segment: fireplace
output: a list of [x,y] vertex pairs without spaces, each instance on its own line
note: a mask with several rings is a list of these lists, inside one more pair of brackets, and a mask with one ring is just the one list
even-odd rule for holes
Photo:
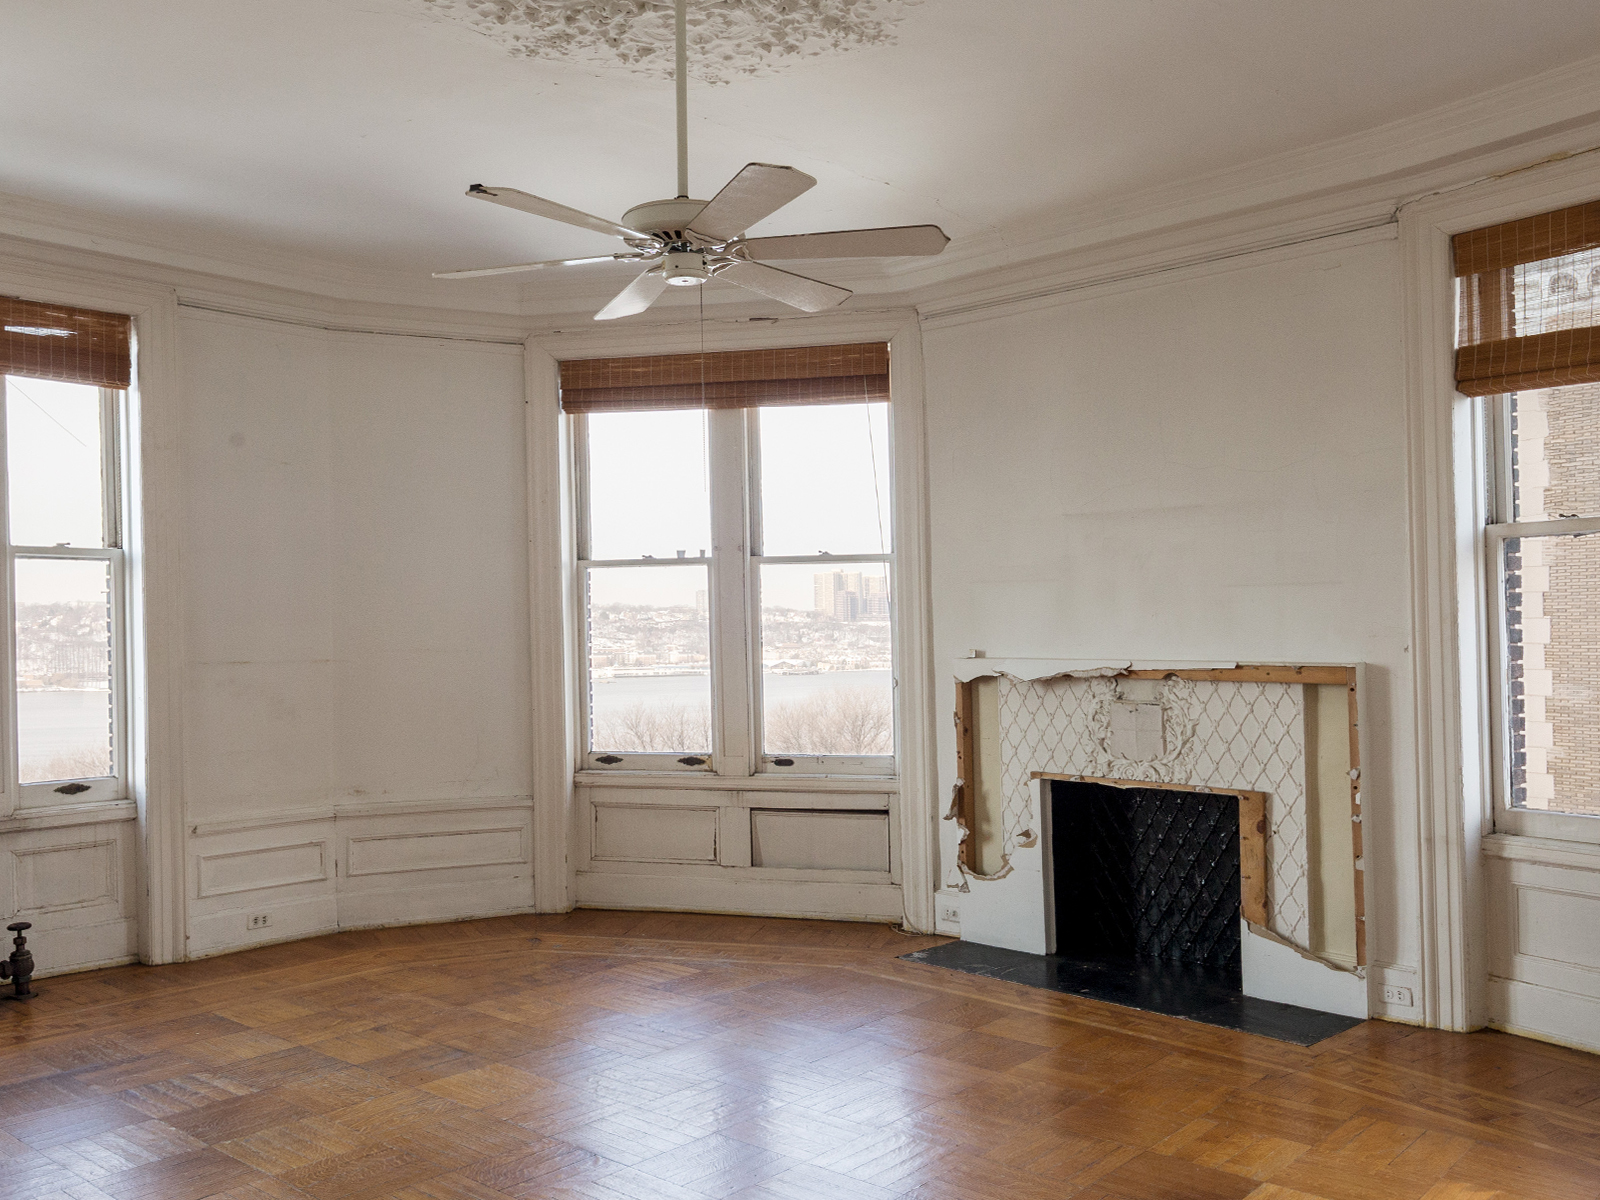
[[[957,661],[955,764],[942,910],[966,942],[1057,962],[1138,964],[1144,972],[1222,972],[1246,996],[1353,1015],[1365,1013],[1360,786],[1356,667],[1211,664],[1141,664],[972,657]],[[1179,833],[1205,834],[1199,849],[1160,848]],[[1147,913],[1134,904],[1147,891],[1163,891],[1163,902]],[[1198,909],[1167,903],[1187,890],[1201,898]],[[1137,850],[1133,842],[1153,835],[1155,849]],[[1065,810],[1057,793],[1082,800]],[[1238,853],[1237,884],[1229,845]]]

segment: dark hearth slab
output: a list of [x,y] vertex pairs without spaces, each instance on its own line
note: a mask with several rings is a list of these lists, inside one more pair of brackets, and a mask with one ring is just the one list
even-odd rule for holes
[[1140,960],[1078,960],[1029,954],[962,941],[958,941],[901,956],[906,960],[1079,996],[1307,1046],[1363,1023],[1358,1019],[1242,995],[1238,969]]

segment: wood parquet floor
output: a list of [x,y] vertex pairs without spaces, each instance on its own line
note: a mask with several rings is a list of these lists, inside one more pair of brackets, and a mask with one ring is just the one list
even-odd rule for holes
[[342,934],[170,967],[128,967],[42,981],[38,1000],[0,1007],[0,1198],[7,1200],[507,1200],[896,1200],[1593,1200],[1600,1195],[1600,1058],[1498,1034],[1452,1035],[1373,1021],[1309,1049],[897,960],[895,956],[936,942],[876,926],[662,914],[585,912]]

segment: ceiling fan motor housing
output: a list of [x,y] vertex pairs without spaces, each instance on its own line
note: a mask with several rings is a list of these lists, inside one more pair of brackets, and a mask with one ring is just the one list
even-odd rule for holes
[[688,230],[691,223],[707,205],[707,201],[683,198],[649,202],[636,206],[625,213],[621,223],[627,228],[654,235],[667,243],[681,243],[689,240]]

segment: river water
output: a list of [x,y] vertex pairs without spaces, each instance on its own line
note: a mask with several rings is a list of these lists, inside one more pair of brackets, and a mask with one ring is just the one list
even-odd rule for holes
[[[708,675],[691,676],[647,676],[595,681],[593,689],[593,713],[597,717],[629,709],[640,702],[691,707],[709,704],[710,686]],[[892,673],[889,669],[845,672],[829,672],[810,675],[769,675],[765,677],[765,704],[770,705],[801,699],[838,690],[865,688],[887,693],[892,685]]]
[[[24,691],[18,694],[19,751],[24,759],[45,758],[106,746],[109,724],[109,697],[106,691]],[[697,706],[709,703],[709,678],[702,676],[650,676],[596,681],[592,703],[596,717],[625,710],[641,702]],[[885,692],[891,687],[892,673],[888,669],[803,675],[769,675],[765,677],[765,701],[768,706],[837,690],[864,688]]]

